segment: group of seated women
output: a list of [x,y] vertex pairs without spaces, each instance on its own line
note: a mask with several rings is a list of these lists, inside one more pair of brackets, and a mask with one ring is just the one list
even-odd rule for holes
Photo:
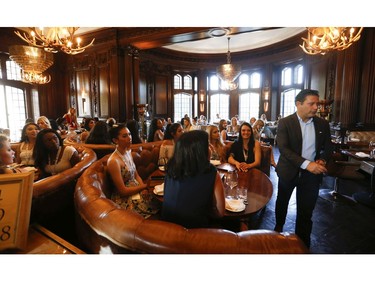
[[[164,184],[164,197],[162,206],[148,191],[148,181],[144,182],[137,172],[131,153],[132,135],[124,123],[109,129],[109,141],[115,144],[116,148],[107,161],[108,172],[114,188],[112,200],[124,208],[138,212],[146,218],[159,212],[163,220],[172,221],[190,228],[209,226],[211,220],[223,216],[225,208],[224,189],[223,183],[217,169],[210,161],[214,159],[232,164],[240,171],[246,171],[260,166],[261,156],[260,142],[255,139],[252,126],[245,121],[239,128],[239,138],[231,145],[228,159],[226,155],[226,149],[216,125],[207,126],[207,131],[201,130],[192,130],[185,133],[180,123],[169,124],[164,134],[159,157],[166,159],[166,174]],[[79,160],[78,152],[73,146],[64,146],[61,136],[54,130],[49,128],[40,130],[38,124],[29,123],[24,126],[22,141],[17,154],[17,162],[27,165],[35,166],[39,171],[38,178],[56,174],[75,165]],[[14,155],[10,147],[8,139],[0,136],[1,167],[3,173],[11,172],[9,166]],[[95,134],[90,131],[90,136]]]
[[165,174],[163,203],[155,202],[155,197],[149,194],[148,183],[143,181],[137,172],[131,153],[132,138],[129,129],[124,125],[120,125],[116,128],[111,130],[111,137],[117,148],[107,160],[108,172],[115,189],[111,199],[124,208],[133,210],[147,218],[160,211],[160,217],[164,220],[174,222],[189,228],[198,227],[207,227],[224,215],[225,207],[224,186],[218,171],[210,160],[216,159],[223,163],[227,162],[232,164],[240,171],[246,172],[250,169],[259,167],[261,160],[261,150],[259,141],[255,139],[252,126],[245,121],[239,128],[239,137],[231,146],[229,152],[229,158],[226,157],[226,150],[217,126],[213,125],[208,126],[206,131],[200,130],[184,131],[180,123],[169,124],[164,134],[164,140],[160,146],[159,159],[163,159],[166,169]]
[[[1,168],[0,173],[16,173],[34,170],[35,174],[34,180],[38,180],[61,172],[72,167],[80,161],[78,152],[73,146],[64,146],[60,136],[54,129],[44,129],[39,131],[39,126],[33,123],[29,123],[24,126],[22,140],[18,146],[17,151],[13,151],[8,137],[5,135],[0,135],[0,162]],[[29,168],[33,166],[33,170]]]

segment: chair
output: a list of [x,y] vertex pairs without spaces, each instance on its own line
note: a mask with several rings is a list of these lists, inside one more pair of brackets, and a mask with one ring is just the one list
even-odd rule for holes
[[365,175],[359,172],[360,163],[355,162],[334,160],[328,164],[327,168],[328,172],[327,175],[335,178],[334,185],[334,190],[328,189],[324,189],[320,190],[319,195],[322,198],[331,202],[342,203],[346,203],[353,204],[357,201],[350,196],[348,196],[343,194],[339,192],[339,182],[341,179],[352,180],[356,181],[365,179]]
[[360,169],[365,173],[371,176],[371,182],[370,184],[371,188],[371,192],[357,192],[353,194],[353,198],[358,202],[372,208],[375,208],[375,188],[374,184],[375,176],[375,163],[372,163],[364,161],[361,164]]

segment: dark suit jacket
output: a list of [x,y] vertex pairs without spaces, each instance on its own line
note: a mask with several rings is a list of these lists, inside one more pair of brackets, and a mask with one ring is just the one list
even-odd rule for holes
[[[290,181],[297,177],[302,163],[306,160],[301,156],[302,152],[302,136],[300,124],[296,113],[295,113],[280,120],[278,125],[277,134],[277,142],[279,147],[280,155],[276,170],[279,177],[285,180]],[[319,159],[323,159],[328,163],[333,151],[333,146],[331,139],[329,123],[325,120],[314,116],[313,121],[315,129],[316,141],[315,139],[316,147],[316,155],[315,160]]]

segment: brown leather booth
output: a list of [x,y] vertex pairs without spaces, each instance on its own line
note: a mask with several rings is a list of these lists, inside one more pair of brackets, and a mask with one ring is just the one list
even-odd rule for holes
[[[250,230],[236,233],[223,229],[204,228],[200,229],[187,229],[177,224],[151,219],[146,219],[131,210],[124,210],[109,199],[112,191],[112,187],[107,176],[106,168],[107,155],[86,169],[76,184],[74,199],[76,215],[76,229],[81,248],[90,253],[192,253],[199,254],[208,253],[212,254],[229,253],[307,253],[307,249],[295,234],[279,233],[269,230]],[[156,169],[158,151],[161,144],[150,143],[142,145],[132,153],[138,169],[143,178],[148,176],[152,169]]]
[[[33,193],[30,222],[42,222],[54,217],[59,212],[68,208],[74,209],[73,198],[74,188],[78,179],[86,168],[87,168],[97,160],[96,154],[91,148],[80,146],[76,147],[80,155],[81,161],[71,168],[63,172],[34,182],[33,187]],[[12,148],[15,152],[19,143],[12,144]]]

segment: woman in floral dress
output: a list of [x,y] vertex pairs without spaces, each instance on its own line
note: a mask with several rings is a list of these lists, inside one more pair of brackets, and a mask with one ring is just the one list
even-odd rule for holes
[[147,218],[153,214],[157,213],[158,208],[151,199],[152,197],[147,188],[147,184],[143,182],[136,169],[136,167],[132,157],[130,145],[132,144],[132,139],[131,134],[127,127],[123,124],[119,125],[119,126],[111,128],[110,133],[112,142],[116,144],[116,149],[109,158],[107,162],[108,171],[115,188],[111,198],[113,201],[125,209],[133,210]]

